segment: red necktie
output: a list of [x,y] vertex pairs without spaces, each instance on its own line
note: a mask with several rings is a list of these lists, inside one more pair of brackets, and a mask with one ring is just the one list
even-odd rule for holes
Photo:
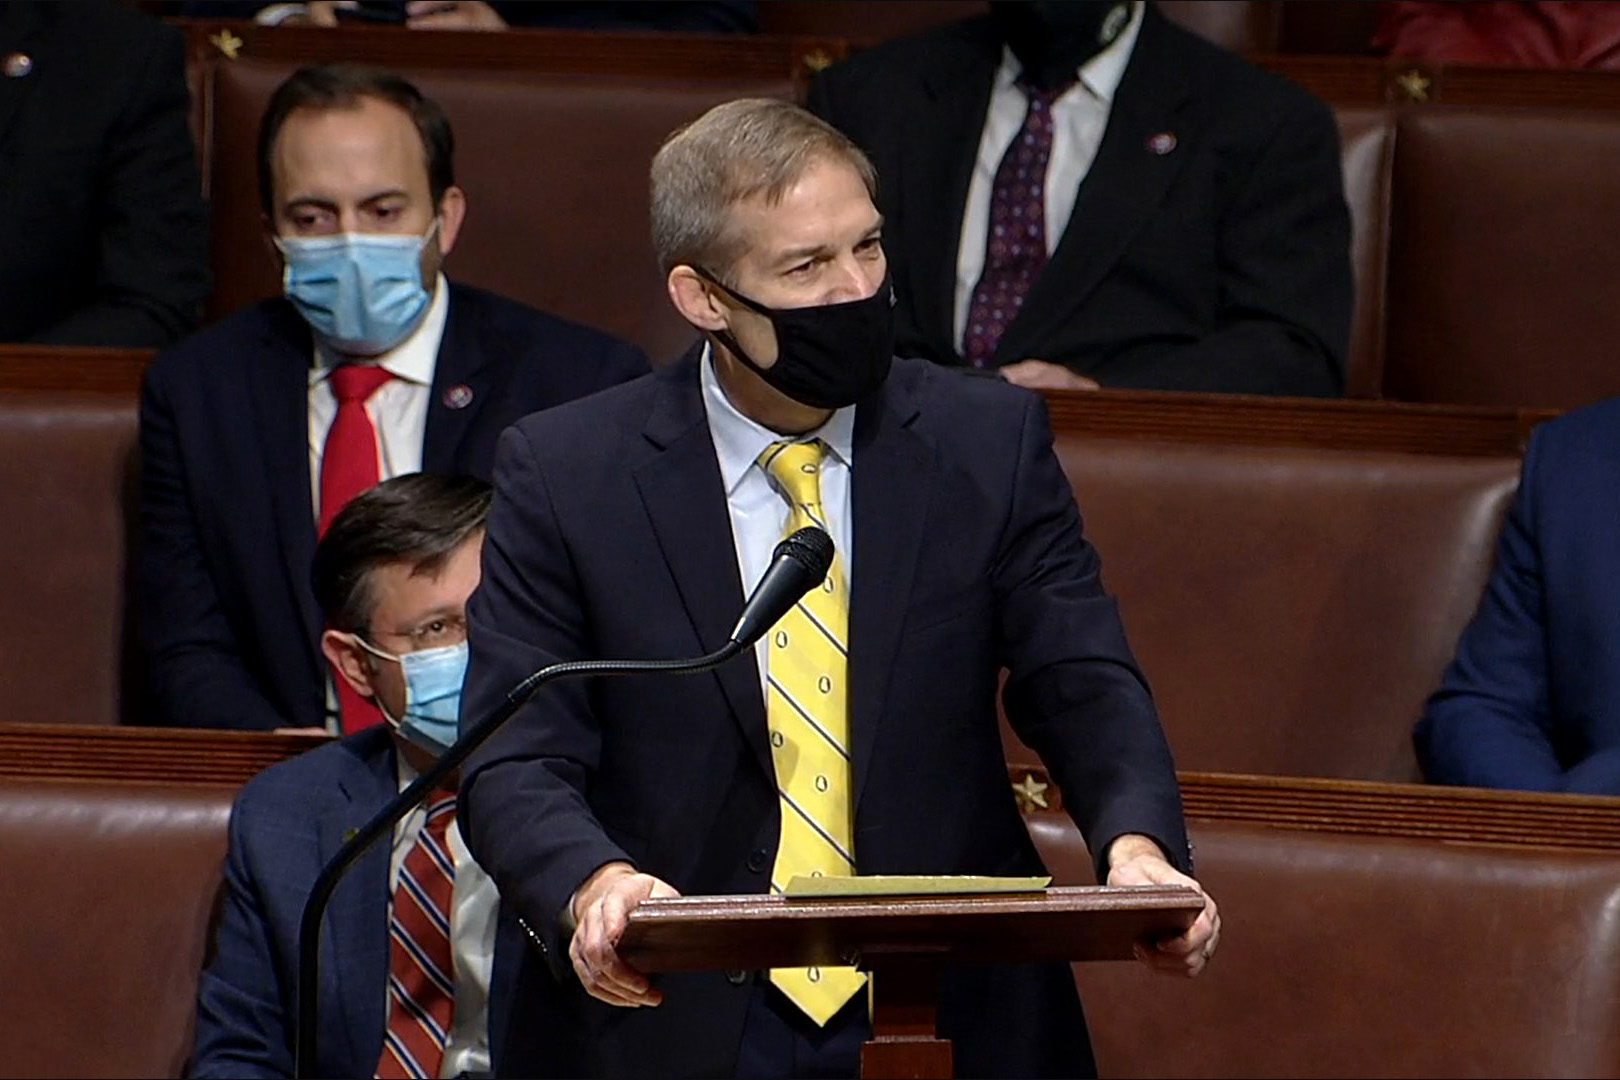
[[[381,481],[377,432],[365,408],[366,400],[394,376],[384,369],[375,365],[342,364],[333,369],[328,380],[339,405],[326,438],[321,459],[318,534],[323,536],[333,519],[348,501]],[[384,718],[374,703],[356,693],[342,677],[335,674],[342,730],[346,735],[382,723]]]
[[989,226],[982,274],[971,296],[963,343],[964,356],[973,367],[989,367],[1001,337],[1018,312],[1031,285],[1048,260],[1045,221],[1045,179],[1053,143],[1052,103],[1074,83],[1043,90],[1020,79],[1018,84],[1029,100],[1025,120],[1000,162],[992,186]]
[[425,822],[400,871],[390,910],[390,964],[388,984],[388,1019],[384,1043],[375,1074],[379,1078],[438,1078],[453,1019],[455,992],[450,923],[454,873],[446,832],[454,816],[455,800],[453,794],[429,806]]

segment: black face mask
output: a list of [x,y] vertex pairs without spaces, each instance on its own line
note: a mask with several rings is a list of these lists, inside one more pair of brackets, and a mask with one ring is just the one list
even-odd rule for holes
[[714,337],[769,385],[795,401],[814,408],[835,409],[852,405],[883,385],[890,369],[894,347],[893,312],[895,301],[891,280],[888,274],[871,297],[843,303],[784,309],[771,308],[746,296],[696,266],[694,271],[748,308],[770,319],[777,339],[777,360],[766,369],[749,357],[728,330],[712,331]]
[[1023,76],[1039,88],[1053,88],[1073,80],[1079,67],[1117,39],[1130,22],[1131,4],[1117,0],[990,0],[991,17],[1007,45],[1024,68]]

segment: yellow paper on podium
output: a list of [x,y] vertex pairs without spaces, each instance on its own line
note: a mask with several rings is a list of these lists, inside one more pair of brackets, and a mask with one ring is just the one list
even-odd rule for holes
[[1050,884],[1051,876],[1007,877],[965,875],[930,876],[916,875],[797,876],[791,878],[783,894],[789,897],[914,896],[923,895],[957,895],[1037,892]]

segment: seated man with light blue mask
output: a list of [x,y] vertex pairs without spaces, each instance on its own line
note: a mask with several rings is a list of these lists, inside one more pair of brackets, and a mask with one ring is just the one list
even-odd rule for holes
[[626,342],[446,277],[445,269],[476,200],[456,183],[453,133],[445,110],[397,74],[347,63],[300,68],[270,95],[256,144],[266,254],[278,264],[282,294],[237,311],[160,354],[148,369],[141,406],[141,525],[135,554],[137,613],[148,688],[147,719],[163,725],[335,731],[351,734],[384,721],[325,661],[322,620],[307,577],[315,545],[350,498],[381,480],[420,471],[489,478],[498,434],[522,416],[611,387],[648,371],[647,358]]
[[[316,551],[313,580],[327,625],[321,645],[336,671],[361,696],[376,702],[387,722],[274,766],[246,785],[232,810],[225,877],[226,891],[213,957],[201,980],[193,1076],[290,1076],[293,1066],[299,920],[315,876],[346,839],[454,741],[467,653],[464,604],[480,580],[480,550],[492,495],[483,480],[419,473],[388,480],[353,499],[335,518]],[[456,823],[456,792],[437,791],[395,829],[393,842],[372,847],[338,888],[325,925],[319,1038],[320,1076],[490,1076],[516,1040],[544,1040],[540,1054],[566,1076],[578,1068],[566,1055],[567,1035],[547,1031],[544,1017],[507,1015],[520,979],[534,981],[517,961],[528,940],[510,913],[503,918],[495,885],[468,855]],[[529,985],[523,995],[554,991]]]

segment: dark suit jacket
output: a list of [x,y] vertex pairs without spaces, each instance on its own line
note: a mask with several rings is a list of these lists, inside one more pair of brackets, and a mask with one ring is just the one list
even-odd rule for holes
[[20,53],[33,61],[30,72],[0,79],[0,342],[34,341],[70,345],[164,346],[192,328],[209,287],[208,226],[191,136],[182,35],[147,16],[102,0],[61,4],[14,0],[0,5],[0,57]]
[[[366,823],[398,792],[395,754],[389,729],[377,728],[319,748],[265,770],[245,786],[233,806],[225,871],[225,894],[213,955],[200,980],[196,1043],[189,1075],[200,1077],[287,1077],[293,1075],[300,925],[303,909],[318,874],[354,829]],[[381,1053],[385,1027],[388,964],[389,842],[385,839],[372,846],[337,887],[323,924],[318,1075],[336,1077],[372,1076]],[[532,947],[514,917],[503,909],[499,920],[489,1002],[489,1036],[494,1071],[507,1076],[506,1062],[523,1061],[519,1075],[570,1076],[581,1065],[555,1003],[556,988],[543,967],[519,962]]]
[[[1311,95],[1167,22],[1150,4],[1095,161],[1081,186],[1068,228],[997,348],[995,365],[1031,358],[1058,362],[1107,386],[1328,396],[1342,392],[1352,301],[1349,226],[1334,117]],[[954,285],[963,213],[1002,43],[989,18],[982,16],[888,43],[829,68],[813,83],[809,107],[850,135],[872,158],[880,178],[880,206],[897,293],[897,351],[943,363],[963,363],[953,332]],[[1158,133],[1174,134],[1174,150],[1156,155],[1148,142]]]
[[[1010,670],[1004,703],[1016,728],[1049,766],[1096,853],[1125,831],[1153,834],[1181,866],[1189,860],[1170,755],[1055,455],[1041,398],[995,380],[971,378],[920,362],[898,360],[884,388],[857,407],[852,478],[851,716],[856,862],[863,873],[1029,874],[1043,871],[1009,789],[994,706],[999,670]],[[464,698],[468,716],[490,708],[522,674],[557,659],[695,657],[724,643],[744,602],[725,495],[701,400],[695,352],[673,368],[519,424],[503,436],[481,586],[468,607],[473,655]],[[471,846],[529,925],[554,927],[572,891],[601,863],[626,858],[687,894],[763,893],[778,842],[779,814],[759,674],[751,652],[710,675],[577,682],[544,690],[469,764],[463,804]],[[1077,1075],[1093,1068],[1068,968],[1058,966],[955,973],[948,982],[941,1011],[962,1075]],[[585,1002],[587,1024],[607,1075],[731,1075],[749,992],[715,973],[663,977],[664,1004],[628,1012]],[[550,946],[565,966],[560,935]]]
[[[323,724],[325,667],[318,645],[322,622],[309,579],[316,538],[310,487],[307,400],[312,334],[288,302],[279,298],[256,305],[194,335],[159,356],[148,371],[141,405],[142,497],[137,565],[138,619],[157,723],[262,729]],[[423,470],[489,477],[498,433],[525,414],[611,386],[649,370],[645,357],[631,345],[477,289],[454,285],[434,378],[423,452]],[[448,405],[445,390],[460,385],[472,391],[464,408]]]
[[1564,415],[1535,428],[1524,459],[1519,493],[1504,523],[1494,567],[1476,613],[1460,640],[1457,652],[1416,731],[1416,745],[1426,778],[1435,782],[1484,787],[1620,795],[1620,398]]

